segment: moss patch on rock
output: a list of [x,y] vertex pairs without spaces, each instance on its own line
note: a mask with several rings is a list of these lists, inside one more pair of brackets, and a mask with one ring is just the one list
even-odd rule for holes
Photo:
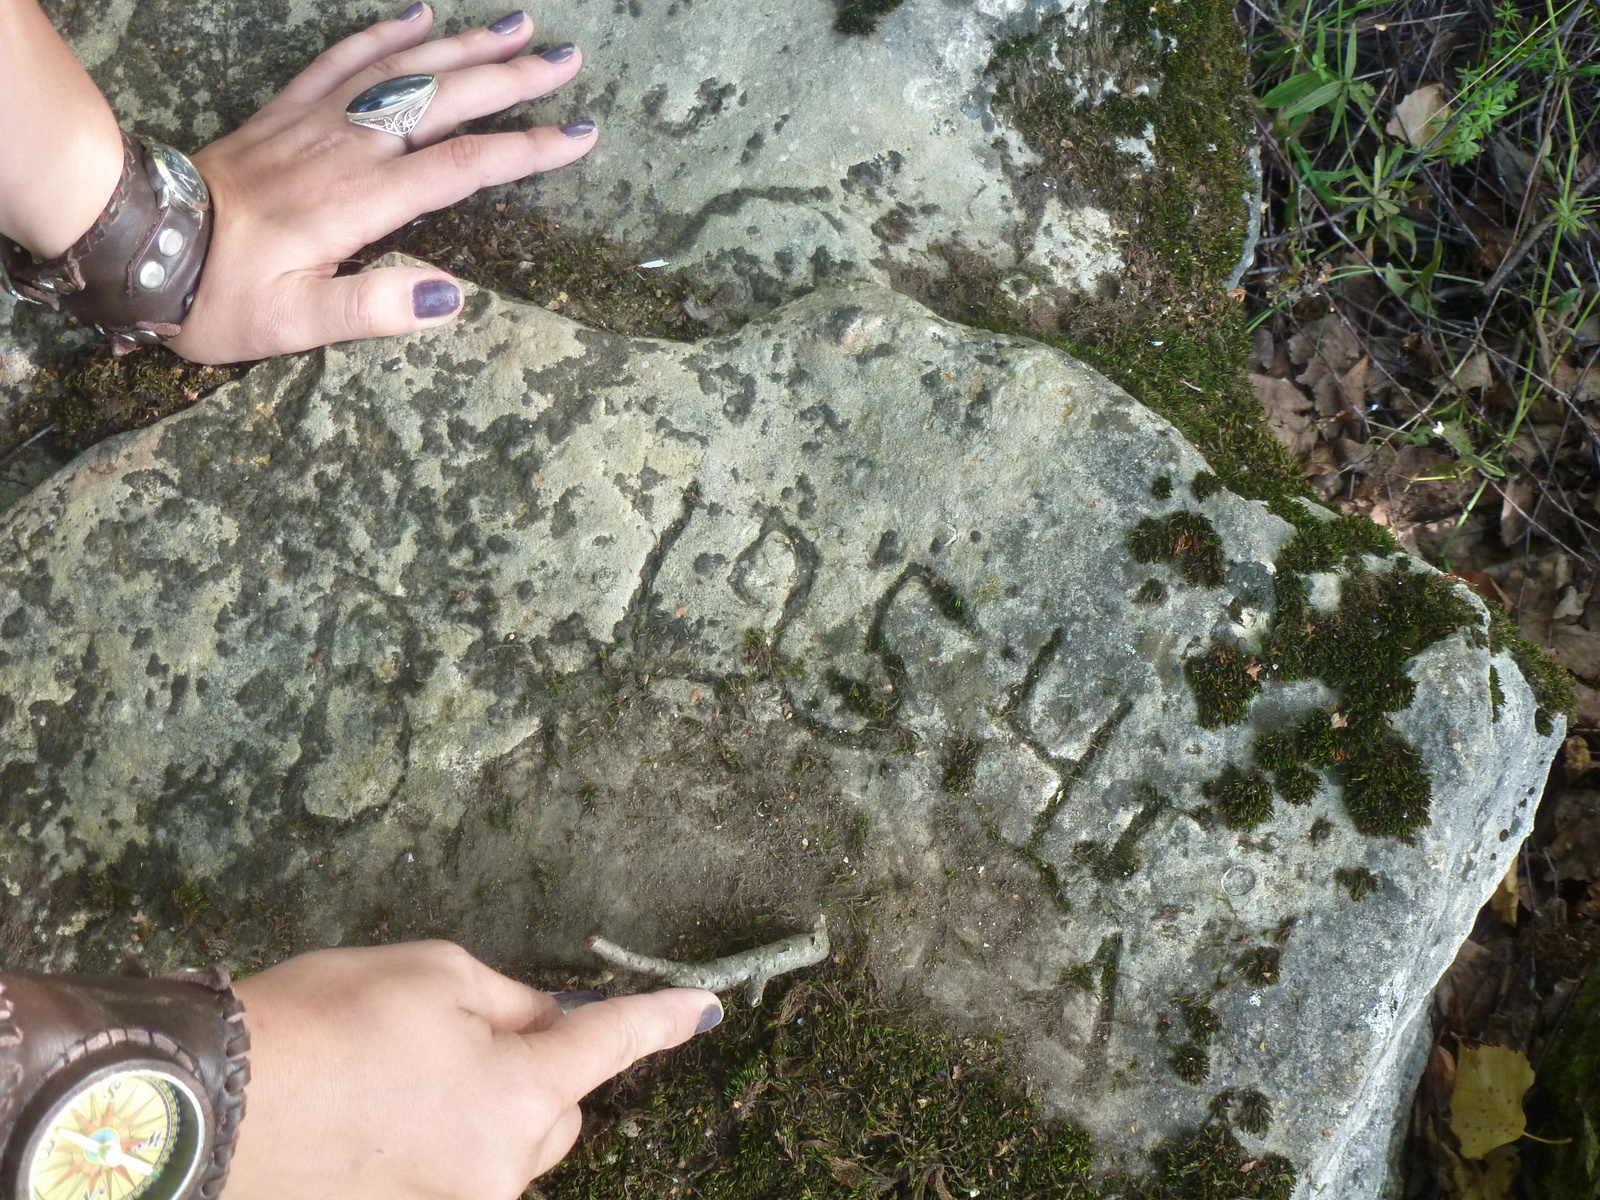
[[538,1183],[546,1200],[682,1196],[747,1200],[758,1197],[970,1194],[1028,1197],[1091,1197],[1093,1153],[1088,1136],[1068,1124],[1046,1120],[1032,1102],[1008,1085],[1003,1054],[993,1041],[942,1034],[917,1009],[884,998],[863,976],[832,968],[783,988],[772,986],[757,1009],[733,1004],[718,1032],[627,1073],[595,1094],[589,1105],[590,1134],[564,1165]]
[[1202,785],[1202,793],[1211,803],[1211,811],[1219,816],[1225,825],[1232,829],[1249,830],[1271,818],[1273,811],[1272,787],[1260,772],[1244,770],[1232,763],[1225,765],[1218,776]]
[[879,21],[902,4],[904,0],[835,0],[838,11],[833,28],[840,33],[855,35],[869,35],[876,31]]
[[360,261],[369,262],[386,253],[400,252],[434,264],[471,283],[537,304],[594,328],[631,336],[690,341],[709,333],[710,327],[689,314],[698,304],[689,287],[679,279],[636,267],[630,256],[603,236],[580,236],[567,232],[554,220],[516,211],[510,204],[492,205],[462,205],[423,216],[363,251]]
[[113,434],[147,426],[190,405],[243,373],[247,365],[207,366],[191,363],[161,347],[119,357],[98,345],[65,351],[42,365],[26,398],[10,418],[17,438],[52,425],[51,442],[58,453],[68,457]]
[[[1215,1113],[1206,1125],[1157,1149],[1149,1176],[1095,1178],[1093,1144],[1081,1130],[1045,1115],[1011,1083],[1014,1069],[997,1041],[946,1034],[917,1006],[885,996],[865,975],[831,964],[803,980],[773,983],[760,1007],[731,1006],[719,1031],[633,1068],[595,1093],[587,1104],[586,1136],[564,1164],[538,1182],[532,1194],[543,1200],[647,1200],[670,1196],[725,1200],[788,1198],[995,1196],[1029,1200],[1208,1200],[1212,1197],[1288,1197],[1296,1169],[1281,1156],[1247,1156],[1230,1128],[1227,1112]],[[1203,1080],[1210,1058],[1201,1046],[1190,1044],[1199,1060],[1186,1068]]]
[[[1272,787],[1288,804],[1308,804],[1321,786],[1320,770],[1332,770],[1343,781],[1345,805],[1359,833],[1409,839],[1428,821],[1433,782],[1418,752],[1394,729],[1389,716],[1409,706],[1416,691],[1405,664],[1423,650],[1460,629],[1495,651],[1503,648],[1516,659],[1536,696],[1538,732],[1550,733],[1554,713],[1570,709],[1574,698],[1569,677],[1541,650],[1523,638],[1506,615],[1493,612],[1487,630],[1478,612],[1451,578],[1413,569],[1385,530],[1355,517],[1326,518],[1297,501],[1272,501],[1270,507],[1297,527],[1274,565],[1275,611],[1256,654],[1230,642],[1216,642],[1187,660],[1184,667],[1202,727],[1215,728],[1244,722],[1264,680],[1283,684],[1317,679],[1339,694],[1333,709],[1310,713],[1292,727],[1270,730],[1257,737],[1252,750],[1258,772],[1230,764],[1202,790],[1229,827],[1249,829],[1273,816]],[[1203,521],[1196,513],[1141,520],[1130,536],[1130,550],[1142,562],[1176,549],[1179,517]],[[1328,612],[1311,604],[1311,573],[1342,572],[1338,607]],[[1496,715],[1504,699],[1496,674],[1486,680]],[[1372,567],[1369,555],[1391,558],[1386,567]],[[1272,786],[1259,771],[1273,773]]]
[[1135,559],[1142,563],[1170,562],[1187,583],[1210,588],[1220,586],[1225,578],[1221,539],[1205,516],[1189,512],[1180,512],[1166,518],[1145,517],[1136,525],[1129,539],[1129,548]]

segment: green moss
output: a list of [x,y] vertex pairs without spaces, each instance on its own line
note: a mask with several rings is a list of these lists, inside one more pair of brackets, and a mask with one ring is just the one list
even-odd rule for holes
[[[1406,661],[1423,649],[1461,628],[1479,626],[1478,614],[1447,577],[1411,569],[1403,560],[1386,572],[1361,570],[1342,580],[1340,606],[1331,613],[1312,608],[1300,587],[1280,587],[1277,612],[1260,655],[1282,682],[1317,678],[1342,692],[1340,708],[1352,721],[1374,721],[1410,705],[1415,685],[1405,674]],[[1287,569],[1281,558],[1278,567],[1280,580]],[[1298,536],[1284,553],[1286,559],[1299,540]]]
[[1229,828],[1248,830],[1271,818],[1273,811],[1272,787],[1260,772],[1243,770],[1233,764],[1227,764],[1218,777],[1202,785],[1202,792],[1212,803],[1213,809]]
[[387,252],[402,252],[436,265],[471,283],[547,307],[586,325],[627,335],[690,341],[709,332],[709,327],[688,315],[683,302],[693,296],[690,286],[671,276],[636,270],[636,257],[602,235],[580,236],[517,205],[493,212],[478,202],[427,214],[361,252],[360,261],[369,262]]
[[1166,587],[1161,581],[1152,578],[1145,581],[1135,593],[1133,599],[1135,603],[1144,604],[1155,604],[1163,602],[1168,598],[1168,592]]
[[975,1038],[960,1040],[939,1032],[917,1008],[884,997],[863,977],[833,969],[785,988],[772,986],[760,1008],[731,1005],[719,1031],[651,1061],[602,1087],[585,1105],[593,1133],[538,1186],[548,1200],[618,1200],[684,1196],[716,1200],[970,1193],[1045,1198],[1094,1197],[1091,1142],[1079,1129],[1047,1118],[1016,1088],[998,1044]]
[[66,457],[117,433],[147,426],[187,407],[241,374],[244,366],[202,366],[185,361],[162,347],[118,357],[98,347],[75,351],[43,366],[11,421],[19,431],[53,425],[52,444],[57,452]]
[[1492,719],[1493,724],[1499,722],[1502,708],[1505,700],[1505,696],[1497,668],[1491,665],[1488,671],[1488,680]]
[[[1403,559],[1385,571],[1360,567],[1342,579],[1339,608],[1329,612],[1311,606],[1305,571],[1345,569],[1392,544],[1378,527],[1342,518],[1324,521],[1295,504],[1301,527],[1276,564],[1277,607],[1257,657],[1220,642],[1184,664],[1203,726],[1242,723],[1260,686],[1250,670],[1284,683],[1317,678],[1339,693],[1337,709],[1309,713],[1294,730],[1269,731],[1258,738],[1252,753],[1259,767],[1273,772],[1278,792],[1291,804],[1309,803],[1320,787],[1317,769],[1335,770],[1344,784],[1344,801],[1358,832],[1407,839],[1428,822],[1433,780],[1421,755],[1393,728],[1388,715],[1410,705],[1416,688],[1405,667],[1418,652],[1460,629],[1477,630],[1478,613],[1447,577],[1411,569]],[[1236,770],[1215,781],[1207,795],[1230,801],[1223,811],[1253,822],[1271,815],[1256,793],[1242,790],[1247,776]]]
[[981,740],[964,735],[947,748],[941,766],[941,782],[945,791],[953,795],[966,795],[971,791],[983,745]]
[[867,682],[850,677],[831,669],[826,675],[825,683],[846,710],[865,719],[871,729],[885,730],[892,729],[900,698],[893,692],[880,692]]
[[1197,501],[1202,502],[1223,488],[1222,483],[1218,476],[1209,471],[1203,471],[1196,474],[1192,480],[1190,486],[1191,493]]
[[1188,585],[1213,588],[1221,585],[1225,576],[1221,541],[1210,521],[1198,514],[1181,511],[1166,518],[1146,517],[1140,520],[1129,537],[1130,552],[1137,561],[1148,563],[1160,561],[1171,563]]
[[1238,647],[1215,642],[1204,653],[1192,656],[1184,663],[1184,671],[1194,696],[1200,725],[1206,728],[1218,728],[1245,720],[1250,703],[1262,688],[1257,676],[1261,670],[1253,656]]
[[[1244,311],[1224,290],[1244,242],[1247,211],[1240,197],[1251,192],[1247,135],[1254,109],[1243,37],[1227,0],[1110,1],[1091,10],[1088,21],[1052,16],[1036,30],[998,46],[988,69],[995,83],[994,103],[1043,161],[1032,173],[1066,204],[1092,204],[1110,213],[1130,234],[1118,244],[1126,262],[1116,284],[1089,303],[1055,312],[1051,321],[1018,319],[996,273],[985,274],[954,255],[944,279],[921,290],[930,306],[953,319],[1043,338],[1092,365],[1177,426],[1206,456],[1222,485],[1253,499],[1311,496],[1292,457],[1269,430],[1243,370],[1251,348]],[[1145,96],[1082,94],[1079,79],[1109,75],[1122,79],[1159,79],[1162,85]],[[1150,127],[1154,168],[1118,148],[1120,137],[1143,138]]]
[[746,630],[743,637],[742,656],[757,679],[774,678],[798,678],[804,674],[804,661],[787,657],[779,651],[776,637],[769,638],[763,630],[751,628]]
[[1318,817],[1312,823],[1307,834],[1307,839],[1314,846],[1319,846],[1330,837],[1334,829],[1332,822],[1323,817]]
[[1199,1045],[1207,1045],[1221,1028],[1221,1020],[1213,1006],[1202,998],[1185,996],[1176,998],[1173,1002],[1180,1007],[1186,1027],[1192,1040]]
[[1241,1130],[1256,1136],[1265,1135],[1270,1127],[1272,1119],[1272,1107],[1268,1098],[1259,1091],[1249,1089],[1238,1094],[1235,1104],[1235,1122]]
[[[1072,71],[1060,69],[1090,37],[1074,32],[1060,15],[1046,20],[1036,32],[998,46],[990,70],[996,81],[995,105],[1009,114],[1050,172],[1120,216],[1154,261],[1170,273],[1172,294],[1226,279],[1240,253],[1245,213],[1237,198],[1251,190],[1242,130],[1248,129],[1251,111],[1242,41],[1228,6],[1213,0],[1151,5],[1133,0],[1111,0],[1101,6],[1095,30],[1132,73],[1161,79],[1160,94],[1083,96]],[[1117,147],[1118,137],[1142,137],[1151,125],[1158,166],[1142,170],[1138,159]]]
[[1177,1046],[1169,1057],[1169,1064],[1180,1079],[1187,1083],[1197,1085],[1204,1082],[1210,1075],[1210,1054],[1204,1046],[1190,1042]]
[[875,32],[879,21],[902,4],[904,0],[835,0],[838,10],[834,26],[835,30],[841,33],[853,35],[868,35]]
[[1297,531],[1278,559],[1276,569],[1281,574],[1299,575],[1359,566],[1362,556],[1369,554],[1382,556],[1395,553],[1399,548],[1390,534],[1382,528],[1360,517],[1344,516],[1329,518],[1296,501],[1280,500],[1268,502],[1270,511],[1294,525]]
[[1075,857],[1087,866],[1096,879],[1103,883],[1124,879],[1138,869],[1141,863],[1138,843],[1150,826],[1171,803],[1150,785],[1144,785],[1140,791],[1141,806],[1110,847],[1098,841],[1082,841],[1074,849]]
[[936,573],[929,572],[920,577],[925,590],[938,611],[947,619],[958,624],[965,623],[967,607],[962,595],[943,577]]
[[1262,734],[1254,741],[1253,752],[1257,765],[1267,771],[1277,772],[1295,766],[1298,758],[1292,734],[1285,732]]
[[1061,986],[1092,994],[1096,989],[1096,980],[1097,968],[1093,962],[1084,962],[1067,969],[1061,976]]
[[1135,1186],[1123,1193],[1131,1200],[1290,1200],[1298,1175],[1290,1161],[1276,1154],[1249,1155],[1224,1123],[1211,1124],[1158,1149],[1153,1156],[1157,1167],[1153,1179],[1145,1187]]
[[1321,787],[1321,778],[1316,772],[1305,766],[1295,765],[1275,771],[1273,778],[1274,786],[1278,794],[1290,805],[1301,806],[1308,804],[1314,799]]
[[1360,901],[1380,887],[1381,882],[1378,876],[1365,867],[1344,867],[1334,870],[1333,877],[1336,883],[1345,889],[1353,901]]
[[1547,736],[1554,730],[1554,717],[1563,716],[1570,720],[1576,705],[1576,693],[1571,675],[1542,648],[1524,637],[1510,616],[1497,605],[1490,605],[1489,648],[1493,654],[1503,650],[1510,655],[1520,669],[1532,692],[1536,703],[1535,726],[1538,733]]
[[1280,981],[1281,951],[1277,946],[1258,946],[1249,951],[1239,961],[1237,965],[1240,976],[1253,986],[1260,987],[1276,985]]
[[1153,497],[1160,500],[1169,499],[1173,493],[1173,482],[1170,476],[1164,474],[1153,480],[1150,491]]

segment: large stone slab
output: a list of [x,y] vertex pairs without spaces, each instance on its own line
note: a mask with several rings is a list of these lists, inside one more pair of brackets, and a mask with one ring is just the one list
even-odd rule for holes
[[[1335,741],[1349,772],[1310,775],[1310,802],[1248,814],[1208,783],[1265,755],[1260,735],[1321,711],[1336,728],[1364,681],[1285,683],[1271,649],[1296,528],[1259,504],[1207,486],[1206,463],[1171,427],[1089,369],[1042,345],[947,324],[903,297],[865,285],[815,294],[731,335],[690,346],[599,335],[537,308],[474,292],[462,321],[420,337],[347,346],[263,366],[182,415],[96,447],[6,515],[0,534],[0,875],[10,894],[6,935],[35,962],[103,961],[134,938],[153,953],[198,923],[215,955],[237,964],[307,941],[447,934],[502,965],[585,964],[590,933],[659,953],[679,939],[802,927],[826,907],[886,983],[910,985],[961,1028],[1001,1029],[1026,1060],[1030,1085],[1095,1135],[1107,1170],[1202,1122],[1219,1096],[1251,1151],[1287,1155],[1311,1192],[1378,1196],[1429,992],[1533,819],[1531,801],[1562,730],[1536,734],[1533,697],[1511,659],[1489,648],[1481,605],[1418,563],[1372,560],[1310,576],[1295,621],[1319,629],[1334,608],[1381,632],[1426,620],[1362,608],[1376,587],[1415,588],[1455,617],[1409,642],[1391,736],[1414,748],[1427,822],[1409,840],[1373,836],[1368,748]],[[1236,657],[1245,721],[1219,727],[1188,679],[1222,647]],[[1151,519],[1173,537],[1151,551]]]
[[[606,127],[601,145],[583,164],[507,193],[512,204],[535,206],[578,230],[604,232],[716,290],[720,307],[756,312],[824,282],[841,278],[886,279],[893,266],[946,270],[934,248],[954,245],[1002,268],[1031,267],[1045,282],[1082,294],[1122,265],[1109,217],[1094,208],[1064,206],[1040,183],[1022,179],[1037,157],[990,106],[993,83],[985,73],[999,43],[1057,14],[1079,17],[1088,0],[981,0],[959,5],[913,2],[887,16],[869,37],[838,33],[834,0],[744,0],[736,5],[700,0],[563,0],[529,6],[543,42],[575,41],[585,48],[586,70],[563,94],[532,109],[540,120],[594,118]],[[193,5],[176,0],[54,5],[56,19],[129,123],[196,146],[240,123],[330,39],[390,12],[387,5],[286,2]],[[501,16],[504,0],[437,5],[441,27],[460,28]]]

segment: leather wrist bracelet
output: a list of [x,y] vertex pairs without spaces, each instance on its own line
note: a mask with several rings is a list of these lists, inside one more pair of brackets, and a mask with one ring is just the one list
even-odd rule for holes
[[0,972],[0,1200],[213,1200],[223,1188],[243,1114],[249,1040],[240,1006],[224,971],[184,972],[156,979],[132,976],[82,976]]
[[60,256],[44,261],[10,240],[0,236],[0,282],[15,296],[65,311],[109,335],[116,355],[176,337],[197,289],[212,230],[212,211],[207,187],[186,156],[162,144],[144,140],[123,131],[124,167],[113,195],[89,231]]

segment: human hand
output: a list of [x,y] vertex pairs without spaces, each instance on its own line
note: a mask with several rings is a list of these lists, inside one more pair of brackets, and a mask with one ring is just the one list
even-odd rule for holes
[[[433,13],[421,3],[329,48],[242,127],[191,156],[211,191],[215,220],[209,255],[192,308],[169,348],[198,363],[225,363],[300,351],[343,340],[400,334],[442,324],[460,311],[461,291],[443,270],[395,267],[335,278],[339,263],[420,214],[448,206],[483,188],[568,164],[594,147],[592,122],[488,135],[446,136],[460,123],[551,92],[573,77],[582,64],[581,52],[567,44],[537,56],[515,57],[533,35],[533,20],[520,9],[487,26],[428,43]],[[372,84],[405,74],[433,74],[439,92],[407,140],[348,122],[344,106]]]
[[501,976],[450,942],[420,942],[374,948],[326,950],[297,957],[235,984],[251,1039],[247,1108],[225,1193],[229,1200],[509,1200],[567,1153],[581,1129],[580,1097],[644,1055],[679,1044],[721,1018],[721,1006],[713,994],[695,989],[673,989],[594,1002],[563,1015],[554,997]]

